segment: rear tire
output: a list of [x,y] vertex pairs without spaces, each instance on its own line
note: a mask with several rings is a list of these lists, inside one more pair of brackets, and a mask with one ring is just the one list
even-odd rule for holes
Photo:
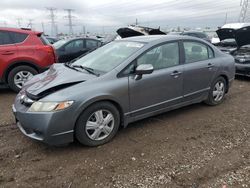
[[8,84],[11,89],[16,92],[19,92],[26,81],[36,74],[38,73],[35,69],[29,66],[23,65],[21,66],[19,66],[12,69],[8,75]]
[[108,102],[100,102],[94,104],[90,106],[81,114],[76,123],[75,130],[75,135],[77,140],[82,144],[88,146],[98,146],[104,144],[108,142],[114,137],[117,132],[119,128],[120,122],[120,116],[119,112],[116,107],[112,104]]
[[207,100],[203,101],[207,104],[211,106],[213,106],[221,104],[223,101],[225,96],[227,84],[226,86],[226,80],[222,77],[217,77],[219,78],[215,79],[211,86]]

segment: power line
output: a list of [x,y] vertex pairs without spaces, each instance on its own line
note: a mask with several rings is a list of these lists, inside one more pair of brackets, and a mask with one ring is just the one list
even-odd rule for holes
[[20,29],[21,27],[21,22],[22,18],[17,18],[17,25]]
[[29,19],[29,21],[27,27],[29,28],[30,26],[30,29],[33,29],[33,19]]
[[56,16],[55,15],[56,8],[50,7],[45,8],[50,12],[50,16],[49,14],[51,22],[51,36],[57,36],[57,31],[55,19]]
[[68,25],[66,26],[69,26],[69,35],[72,35],[73,33],[73,26],[74,26],[72,22],[72,17],[73,19],[72,12],[75,10],[73,9],[64,9],[67,13],[68,14],[67,17],[68,21]]
[[239,18],[239,22],[244,22],[249,21],[249,13],[250,15],[249,8],[249,4],[250,0],[241,0],[241,9]]

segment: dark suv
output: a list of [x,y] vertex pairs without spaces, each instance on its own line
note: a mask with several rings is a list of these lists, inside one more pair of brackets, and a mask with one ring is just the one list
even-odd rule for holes
[[17,92],[21,89],[24,83],[34,75],[41,72],[45,70],[56,61],[56,57],[54,49],[43,35],[42,32],[38,32],[27,29],[1,28],[0,29],[0,83],[9,86],[13,90]]

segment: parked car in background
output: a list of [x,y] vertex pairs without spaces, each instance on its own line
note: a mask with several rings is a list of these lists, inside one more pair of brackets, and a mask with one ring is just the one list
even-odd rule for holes
[[50,44],[54,44],[56,42],[60,40],[54,37],[46,37],[47,41],[48,40]]
[[24,83],[34,75],[43,71],[49,68],[49,66],[56,62],[56,57],[54,49],[43,35],[42,32],[38,32],[27,29],[1,28],[0,29],[0,83],[7,85],[13,90],[17,92],[21,89]]
[[137,36],[150,35],[165,35],[167,34],[159,29],[161,28],[154,29],[156,28],[151,28],[142,26],[134,25],[130,25],[130,26],[122,28],[120,28],[117,30],[117,34],[118,34],[120,38],[124,38]]
[[204,32],[198,31],[185,31],[180,34],[183,35],[195,37],[205,40],[209,42],[211,42],[211,40],[208,35]]
[[24,88],[16,97],[13,110],[17,121],[17,125],[24,134],[30,138],[54,145],[58,145],[71,142],[76,138],[80,143],[90,146],[96,146],[106,143],[113,138],[120,127],[126,127],[128,123],[191,104],[205,101],[208,105],[217,105],[223,102],[224,96],[229,90],[231,84],[234,79],[235,67],[233,57],[220,51],[210,43],[193,37],[181,36],[170,36],[159,35],[155,36],[132,37],[111,42],[79,59],[72,63],[56,64],[44,73],[36,76],[27,82]]
[[102,42],[96,39],[88,38],[76,38],[72,39],[63,39],[53,44],[54,48],[56,49],[56,53],[58,58],[58,61],[59,63],[72,61],[72,60],[77,58],[85,54],[90,51],[94,50],[98,48],[102,45]]
[[174,31],[170,31],[172,32],[168,32],[167,35],[181,35],[182,33],[183,32]]
[[234,56],[236,65],[236,74],[239,75],[246,76],[250,76],[250,23],[235,23],[231,24],[227,24],[225,25],[221,28],[217,30],[217,33],[219,37],[221,42],[217,45],[220,50],[233,56]]

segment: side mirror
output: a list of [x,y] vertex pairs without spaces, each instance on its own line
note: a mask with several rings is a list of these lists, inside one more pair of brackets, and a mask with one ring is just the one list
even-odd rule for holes
[[140,66],[136,67],[135,74],[136,74],[135,79],[138,80],[142,78],[142,75],[147,74],[151,74],[154,70],[153,66],[150,64],[141,64],[143,65],[138,65]]

